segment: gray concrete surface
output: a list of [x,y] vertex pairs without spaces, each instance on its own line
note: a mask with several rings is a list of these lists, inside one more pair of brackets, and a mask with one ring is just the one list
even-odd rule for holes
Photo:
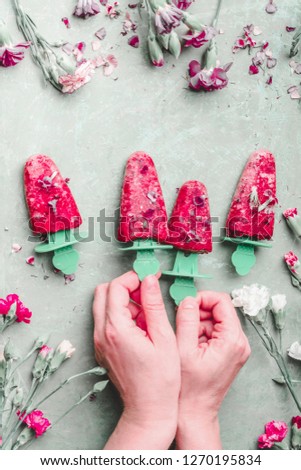
[[[198,178],[206,184],[209,192],[212,215],[221,219],[214,229],[215,235],[223,225],[235,186],[249,154],[255,149],[267,148],[276,154],[279,204],[273,249],[258,251],[257,265],[245,279],[236,276],[229,262],[233,246],[215,242],[213,253],[200,259],[202,271],[213,275],[215,279],[201,281],[200,288],[230,291],[247,283],[258,282],[268,285],[273,293],[286,293],[289,301],[289,313],[284,338],[285,348],[301,337],[300,292],[293,288],[281,257],[290,248],[301,254],[300,243],[294,240],[281,218],[281,211],[286,207],[300,205],[300,145],[300,106],[287,95],[287,87],[300,81],[289,73],[288,53],[292,36],[284,30],[286,25],[297,26],[301,19],[301,9],[299,0],[280,0],[276,15],[267,15],[264,10],[265,0],[225,0],[219,25],[225,32],[218,40],[221,62],[226,63],[234,59],[228,88],[220,92],[205,94],[189,93],[184,78],[189,59],[200,57],[201,50],[187,50],[177,62],[170,56],[163,70],[151,68],[146,59],[145,40],[138,50],[128,47],[126,38],[120,36],[121,20],[111,21],[102,14],[86,21],[72,19],[72,29],[66,30],[60,19],[71,14],[75,0],[40,2],[36,0],[22,0],[23,5],[36,21],[41,31],[51,40],[66,38],[72,43],[82,39],[89,45],[95,31],[104,25],[109,33],[103,44],[103,51],[115,53],[119,63],[115,76],[118,80],[103,77],[100,70],[89,84],[73,96],[63,96],[50,86],[45,87],[40,72],[29,56],[15,68],[1,69],[0,132],[1,178],[0,192],[1,210],[0,239],[1,265],[0,274],[1,296],[16,291],[33,312],[32,325],[15,325],[8,332],[23,353],[37,336],[47,331],[52,333],[50,344],[55,345],[66,337],[74,344],[77,350],[73,358],[64,365],[51,380],[52,385],[72,374],[94,366],[91,306],[94,287],[119,275],[131,267],[132,257],[119,252],[115,242],[105,242],[100,239],[96,218],[102,208],[111,216],[118,206],[123,172],[127,157],[135,150],[145,150],[156,162],[168,208],[172,208],[176,190],[185,180]],[[63,175],[70,178],[70,185],[87,227],[89,218],[95,219],[95,236],[93,241],[79,245],[81,264],[74,281],[66,286],[62,277],[53,273],[49,256],[38,256],[34,268],[25,264],[25,258],[32,254],[34,245],[28,241],[29,231],[22,187],[22,173],[25,160],[34,153],[45,153],[55,160]],[[274,419],[289,420],[297,411],[285,388],[278,387],[269,379],[278,374],[276,367],[262,347],[253,330],[242,320],[252,348],[252,356],[237,378],[224,402],[220,415],[223,445],[225,449],[253,449],[265,422]],[[108,388],[96,401],[85,403],[45,436],[34,443],[33,449],[97,449],[102,447],[117,421],[120,411],[118,399],[112,388]],[[268,88],[262,75],[248,76],[250,58],[245,50],[232,58],[231,47],[244,25],[254,23],[261,28],[279,62],[273,71],[274,83]],[[44,410],[50,421],[60,415],[72,400],[76,400],[86,392],[95,379],[82,379],[45,404]],[[22,39],[16,27],[10,0],[3,0],[0,6],[0,15],[6,20],[15,39]],[[215,6],[213,1],[197,0],[191,11],[198,12],[204,22],[210,22]],[[162,279],[162,287],[171,322],[174,318],[174,307],[168,296],[169,280]],[[162,267],[171,267],[173,260],[173,253],[161,253]],[[289,361],[295,377],[301,378],[300,364]],[[22,244],[22,251],[16,254],[11,253],[12,243]],[[110,224],[106,232],[112,236],[113,230]]]

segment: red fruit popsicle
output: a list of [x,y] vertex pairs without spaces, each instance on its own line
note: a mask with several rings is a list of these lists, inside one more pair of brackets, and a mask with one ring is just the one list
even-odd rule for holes
[[236,268],[238,274],[244,275],[248,273],[251,268],[255,263],[254,246],[259,246],[270,247],[271,245],[261,242],[261,240],[270,240],[273,236],[275,216],[275,206],[277,202],[276,193],[276,177],[275,160],[273,154],[265,150],[260,150],[253,153],[248,160],[236,189],[232,202],[226,223],[226,240],[239,244],[237,251],[232,255],[232,261]]
[[24,175],[25,194],[28,208],[31,226],[34,233],[44,234],[53,233],[63,230],[69,230],[82,224],[82,220],[76,204],[69,187],[60,173],[55,163],[48,157],[44,155],[36,155],[29,158],[25,164]]
[[169,231],[169,235],[168,242],[177,248],[185,251],[203,253],[208,253],[212,251],[212,235],[209,202],[206,188],[204,184],[198,181],[188,181],[181,187],[171,216],[168,223]]
[[36,252],[41,253],[54,251],[53,262],[54,266],[65,274],[73,274],[76,269],[78,261],[78,253],[73,249],[72,245],[78,241],[71,230],[81,225],[82,221],[80,214],[71,192],[66,182],[63,178],[54,162],[48,157],[44,155],[36,155],[29,158],[25,164],[24,175],[25,196],[29,212],[30,222],[32,229],[35,234],[48,234],[48,240],[44,243],[38,245],[35,249]]
[[134,264],[134,269],[141,280],[148,275],[157,273],[160,266],[158,261],[154,255],[154,249],[168,249],[172,247],[158,245],[155,241],[166,242],[168,236],[167,219],[167,215],[163,196],[156,169],[152,157],[141,151],[132,154],[129,158],[126,166],[122,190],[120,212],[120,222],[118,234],[118,239],[123,242],[133,242],[133,246],[122,250],[133,250],[137,251],[137,258]]
[[169,237],[167,242],[173,245],[178,250],[173,270],[164,272],[164,274],[176,277],[174,282],[170,289],[171,296],[175,301],[177,305],[187,296],[196,296],[197,290],[194,284],[194,278],[201,277],[211,277],[198,274],[198,253],[208,253],[212,251],[212,234],[209,202],[206,188],[204,184],[198,181],[188,181],[181,187],[171,216],[168,223],[169,229]]

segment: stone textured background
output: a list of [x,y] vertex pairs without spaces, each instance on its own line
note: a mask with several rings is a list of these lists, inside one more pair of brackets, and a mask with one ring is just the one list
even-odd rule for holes
[[[90,83],[73,96],[64,96],[43,83],[41,72],[33,63],[28,52],[25,60],[15,68],[0,70],[1,96],[0,146],[1,164],[0,204],[1,210],[0,241],[1,264],[0,275],[1,296],[16,291],[33,312],[31,325],[15,325],[6,333],[16,341],[22,354],[39,334],[50,332],[53,346],[66,337],[76,346],[76,354],[57,373],[47,387],[72,374],[94,366],[91,306],[94,287],[119,275],[131,268],[131,255],[119,253],[116,242],[105,242],[100,239],[96,217],[103,208],[109,216],[118,208],[121,183],[126,160],[133,151],[144,150],[155,159],[168,208],[172,208],[177,188],[187,179],[201,179],[208,187],[212,215],[221,221],[213,227],[216,236],[223,225],[236,183],[250,153],[256,149],[267,148],[276,155],[279,206],[272,250],[258,249],[257,265],[245,279],[236,276],[229,262],[233,246],[215,242],[213,253],[200,259],[202,272],[214,275],[214,279],[201,281],[200,288],[229,291],[246,283],[258,282],[268,285],[273,293],[286,293],[289,300],[289,313],[284,338],[285,348],[301,337],[300,292],[293,288],[281,257],[289,249],[301,250],[281,218],[282,209],[298,205],[301,196],[300,179],[300,106],[287,95],[287,87],[299,82],[297,75],[291,77],[288,56],[292,34],[285,31],[285,25],[297,26],[301,19],[300,0],[278,0],[278,13],[269,16],[263,11],[267,0],[224,0],[219,26],[225,32],[218,40],[222,64],[234,60],[228,88],[220,92],[208,94],[188,92],[184,76],[189,59],[200,57],[201,50],[187,50],[177,62],[171,56],[161,71],[151,67],[146,59],[145,34],[139,50],[131,48],[120,34],[121,20],[110,20],[102,14],[85,21],[70,16],[76,0],[52,1],[22,0],[22,4],[51,42],[63,38],[71,42],[86,41],[89,49],[94,32],[104,25],[108,33],[101,50],[116,55],[119,65],[114,75],[118,80],[103,77],[99,69]],[[28,240],[29,232],[22,183],[23,166],[29,155],[43,153],[53,158],[64,176],[70,178],[70,185],[87,227],[89,217],[95,220],[95,240],[78,246],[82,262],[74,282],[66,286],[62,277],[52,272],[50,256],[37,256],[34,268],[25,264],[25,258],[33,253],[34,244]],[[253,350],[251,358],[238,376],[224,402],[220,415],[224,449],[253,449],[265,422],[274,419],[289,420],[297,411],[285,388],[275,385],[270,378],[280,375],[251,328],[242,320]],[[85,403],[45,436],[34,443],[31,449],[101,449],[116,424],[121,407],[113,389],[109,386],[97,401]],[[249,56],[245,50],[232,57],[232,45],[244,26],[251,23],[260,27],[279,61],[273,72],[273,86],[266,86],[266,76],[248,76]],[[89,389],[95,379],[81,379],[44,405],[45,414],[52,421]],[[198,13],[205,24],[211,21],[216,1],[196,0],[190,11]],[[10,0],[3,0],[0,6],[0,16],[6,20],[15,40],[20,40]],[[169,280],[163,278],[161,283],[171,322],[174,318],[174,307],[168,296]],[[171,267],[174,254],[161,252],[162,267]],[[301,378],[300,364],[288,361],[295,377]],[[17,254],[10,253],[12,243],[20,243],[24,248]],[[61,21],[63,15],[71,18],[72,29],[67,30]],[[113,235],[112,223],[106,233]]]

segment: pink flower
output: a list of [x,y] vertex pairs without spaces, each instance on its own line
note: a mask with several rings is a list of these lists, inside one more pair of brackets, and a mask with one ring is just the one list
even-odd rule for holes
[[21,322],[30,323],[30,319],[32,315],[32,312],[27,308],[24,305],[20,300],[18,295],[16,294],[10,294],[5,298],[7,299],[0,299],[0,315],[6,315],[9,311],[13,304],[17,303],[16,308],[16,320],[17,322]]
[[34,430],[36,435],[36,438],[44,434],[51,425],[50,421],[43,416],[43,412],[39,410],[35,410],[30,413],[24,417],[25,413],[25,412],[21,413],[20,411],[17,411],[17,415],[18,415],[20,420],[26,424],[28,428],[30,428]]
[[62,86],[62,92],[65,93],[71,94],[90,81],[95,71],[95,66],[91,60],[87,60],[77,67],[73,75],[69,74],[65,75],[59,77],[59,82]]
[[14,45],[6,25],[4,21],[0,19],[0,65],[4,67],[8,67],[17,65],[20,61],[24,59],[24,51],[30,46],[30,42],[18,43]]
[[295,426],[299,429],[301,429],[301,416],[296,416],[292,418],[292,425],[297,425]]
[[258,439],[258,447],[262,449],[274,447],[272,446],[277,442],[282,442],[286,436],[288,432],[288,427],[286,423],[282,421],[275,421],[273,420],[265,425],[265,434],[260,435]]
[[78,0],[77,6],[75,8],[73,15],[85,19],[91,16],[93,16],[99,13],[100,11],[100,7],[99,3],[95,0]]
[[159,7],[156,11],[155,16],[155,23],[158,34],[169,34],[172,30],[180,25],[183,15],[182,11],[173,4],[167,4],[163,7]]
[[283,212],[283,217],[284,215],[285,219],[288,219],[290,217],[294,217],[298,215],[298,213],[297,208],[290,208],[288,209]]
[[189,63],[189,68],[188,72],[190,77],[189,82],[189,87],[194,90],[198,91],[202,89],[206,91],[211,91],[215,90],[222,89],[228,85],[228,81],[227,72],[233,64],[231,62],[223,67],[218,67],[210,68],[209,70],[205,68],[201,69],[201,66],[199,62],[194,60]]
[[292,271],[293,271],[296,265],[299,264],[299,260],[297,256],[295,255],[293,251],[290,251],[284,255],[284,259],[286,263],[289,267],[293,268]]
[[193,2],[195,0],[172,0],[176,7],[182,10],[187,10]]
[[39,355],[43,357],[44,358],[46,358],[49,353],[53,351],[53,348],[48,347],[47,345],[43,345],[40,349],[39,351]]
[[198,48],[202,46],[206,43],[214,38],[218,33],[216,29],[210,26],[201,31],[202,32],[194,32],[190,30],[187,34],[182,37],[186,41],[184,46],[187,47],[192,46],[196,48]]

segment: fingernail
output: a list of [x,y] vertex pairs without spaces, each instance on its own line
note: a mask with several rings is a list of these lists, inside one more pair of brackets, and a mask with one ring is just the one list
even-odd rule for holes
[[181,307],[185,309],[195,309],[197,305],[196,299],[195,299],[191,297],[188,297],[181,302]]

